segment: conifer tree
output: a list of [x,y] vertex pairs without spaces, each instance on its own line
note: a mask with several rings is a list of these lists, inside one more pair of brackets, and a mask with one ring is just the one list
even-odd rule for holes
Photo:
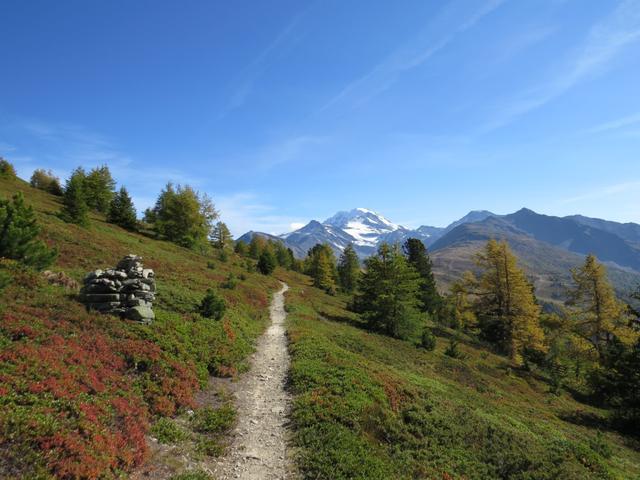
[[535,300],[532,286],[527,280],[524,273],[517,265],[516,259],[505,241],[499,242],[490,239],[483,252],[478,254],[476,262],[482,273],[478,283],[478,289],[475,293],[478,297],[477,310],[481,328],[485,338],[493,341],[517,364],[522,363],[524,351],[544,351],[544,333],[539,323],[540,309]]
[[271,249],[267,247],[268,248],[264,248],[259,257],[257,265],[258,271],[264,275],[270,275],[275,269],[277,265],[277,261],[275,256]]
[[291,269],[291,257],[288,250],[282,242],[270,242],[271,245],[275,253],[278,265],[286,269]]
[[25,205],[23,194],[18,193],[13,196],[12,201],[0,199],[0,257],[13,259],[39,270],[46,268],[53,263],[57,255],[56,251],[47,247],[43,242],[37,239],[40,230],[32,207]]
[[13,165],[8,161],[0,156],[0,178],[4,178],[13,179],[17,177],[15,169]]
[[353,293],[357,285],[360,274],[360,262],[352,244],[348,244],[343,251],[340,257],[337,268],[339,284],[342,290],[348,293]]
[[248,253],[248,246],[245,241],[239,240],[235,242],[234,250],[238,255],[243,256],[247,255]]
[[233,244],[233,239],[230,230],[224,222],[220,221],[215,224],[213,229],[211,238],[213,246],[222,250],[231,248]]
[[570,312],[575,318],[575,332],[589,342],[601,359],[605,346],[615,337],[627,344],[633,342],[637,336],[629,324],[628,312],[624,304],[617,299],[607,276],[605,267],[598,261],[594,255],[588,255],[583,266],[572,270],[572,276],[575,286],[570,290],[568,304],[571,308]]
[[152,225],[155,232],[160,236],[179,245],[189,248],[205,245],[209,241],[214,221],[219,216],[210,199],[205,195],[200,195],[190,186],[179,186],[175,187],[169,182],[160,194],[154,208],[145,212],[145,220]]
[[434,315],[439,309],[443,300],[437,289],[435,279],[432,270],[432,264],[423,242],[415,238],[410,238],[403,244],[403,249],[408,261],[418,273],[421,279],[419,296],[421,303],[421,310]]
[[475,289],[477,285],[477,281],[472,272],[465,272],[462,278],[451,285],[449,295],[447,298],[448,313],[451,326],[455,328],[470,329],[476,327],[477,323],[476,315],[473,309],[473,304],[471,299],[472,293]]
[[337,274],[335,257],[330,247],[326,244],[317,244],[309,250],[305,263],[305,273],[312,277],[314,286],[323,290],[330,294],[334,294],[336,290],[336,282]]
[[379,248],[377,254],[365,260],[365,270],[359,283],[358,291],[354,299],[354,308],[368,324],[370,328],[380,331],[397,338],[407,339],[418,335],[424,322],[419,310],[420,303],[418,297],[420,282],[419,274],[410,266],[398,247],[382,244]]
[[63,196],[63,191],[59,179],[55,176],[51,170],[46,171],[43,169],[35,169],[30,180],[30,185],[35,188],[42,190],[57,196]]
[[112,200],[114,196],[115,182],[107,165],[93,168],[86,177],[85,182],[85,192],[87,205],[91,208],[102,213],[107,214]]
[[257,260],[260,256],[266,245],[266,240],[261,236],[257,234],[253,234],[249,246],[249,253],[250,257]]
[[115,224],[132,231],[137,230],[137,214],[132,200],[124,186],[123,185],[115,195],[111,202],[107,217],[107,221]]
[[86,202],[85,185],[86,175],[83,169],[79,166],[72,174],[66,183],[63,198],[63,206],[61,212],[61,216],[65,221],[83,226],[87,225],[89,221],[88,216],[88,206]]

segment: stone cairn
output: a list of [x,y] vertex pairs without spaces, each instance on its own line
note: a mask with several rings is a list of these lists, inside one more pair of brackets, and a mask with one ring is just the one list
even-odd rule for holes
[[80,293],[80,300],[91,310],[95,310],[104,313],[120,315],[129,319],[144,323],[151,323],[155,317],[152,307],[152,303],[155,298],[156,284],[153,270],[143,268],[141,257],[130,254],[123,258],[114,269],[96,270],[87,274],[84,280],[84,285]]

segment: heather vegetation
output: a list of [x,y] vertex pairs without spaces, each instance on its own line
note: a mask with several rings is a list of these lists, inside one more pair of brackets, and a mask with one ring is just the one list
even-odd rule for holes
[[[125,230],[107,222],[103,214],[87,206],[84,226],[66,222],[56,215],[65,201],[16,178],[0,179],[0,227],[4,230],[0,267],[0,363],[0,477],[4,478],[119,478],[149,459],[149,448],[145,436],[156,423],[195,408],[197,420],[183,425],[195,455],[220,454],[225,445],[221,438],[233,414],[226,410],[197,414],[196,392],[207,387],[210,375],[232,377],[245,370],[254,339],[263,331],[268,315],[267,308],[271,292],[279,287],[275,279],[247,271],[247,260],[231,252],[226,262],[220,260],[213,245],[198,251]],[[87,311],[76,299],[74,287],[89,270],[110,265],[128,253],[137,252],[157,274],[158,296],[154,308],[157,320],[149,326]],[[218,302],[208,302],[209,307],[224,302],[223,316],[217,313],[218,320],[201,315],[199,309],[208,288],[214,288]],[[51,283],[36,270],[46,267],[75,282]],[[231,275],[244,279],[233,289],[215,289]]]

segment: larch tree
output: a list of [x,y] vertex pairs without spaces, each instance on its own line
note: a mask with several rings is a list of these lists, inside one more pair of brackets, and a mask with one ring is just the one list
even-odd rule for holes
[[253,234],[250,241],[249,246],[249,256],[257,260],[266,246],[267,242],[263,236],[257,234]]
[[600,359],[603,355],[605,347],[615,338],[626,344],[630,344],[638,337],[630,325],[630,319],[626,305],[618,300],[607,277],[606,268],[599,262],[595,256],[590,254],[586,257],[584,265],[571,270],[574,286],[569,293],[569,299],[567,303],[570,307],[570,313],[575,320],[574,325],[575,332],[591,344]]
[[398,247],[382,244],[379,248],[377,254],[372,256],[365,260],[365,268],[360,280],[357,293],[354,298],[354,308],[368,324],[370,328],[400,339],[407,339],[418,336],[425,320],[420,312],[420,301],[418,297],[420,286],[420,276],[408,262]]
[[402,247],[408,261],[418,273],[420,276],[420,288],[419,295],[421,303],[421,310],[434,315],[439,310],[442,303],[442,298],[437,289],[435,279],[432,270],[432,264],[426,248],[421,240],[414,238],[408,238]]
[[213,222],[217,219],[218,214],[209,198],[205,195],[200,195],[190,186],[179,186],[175,187],[170,182],[160,194],[153,209],[145,211],[145,220],[152,225],[155,232],[160,236],[179,245],[189,248],[194,248],[205,245],[210,239],[213,227]]
[[337,268],[339,285],[344,292],[353,293],[356,288],[359,277],[361,272],[359,259],[355,250],[352,244],[348,244],[343,251],[339,259]]
[[112,176],[108,167],[104,165],[91,170],[85,179],[85,193],[87,205],[91,208],[102,213],[107,214],[109,210],[111,202],[115,194],[115,187],[116,183]]
[[310,249],[305,260],[305,273],[312,277],[314,286],[323,290],[331,294],[335,294],[336,290],[336,286],[337,274],[335,257],[330,247],[326,244],[317,244]]
[[482,273],[478,282],[476,294],[478,300],[476,308],[482,332],[486,338],[494,342],[517,364],[522,363],[525,351],[545,351],[544,333],[539,323],[540,308],[536,302],[532,287],[524,273],[517,265],[516,259],[505,241],[490,240],[482,251],[477,255],[476,262]]
[[35,169],[30,179],[30,185],[35,188],[42,190],[57,196],[63,196],[63,190],[59,179],[55,176],[51,170],[46,171],[43,169]]
[[215,224],[213,229],[211,238],[213,246],[219,249],[230,249],[233,245],[233,238],[229,229],[225,223],[220,221]]
[[131,198],[126,188],[122,186],[112,199],[107,216],[107,221],[120,226],[128,230],[135,231],[137,228],[137,215],[135,207]]

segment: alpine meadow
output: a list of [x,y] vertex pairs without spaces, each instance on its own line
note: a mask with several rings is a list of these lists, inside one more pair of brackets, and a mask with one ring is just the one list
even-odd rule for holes
[[10,0],[0,3],[0,86],[0,480],[640,480],[640,95],[640,0],[582,1],[448,0],[441,2],[238,1],[146,2],[140,0],[104,2]]

